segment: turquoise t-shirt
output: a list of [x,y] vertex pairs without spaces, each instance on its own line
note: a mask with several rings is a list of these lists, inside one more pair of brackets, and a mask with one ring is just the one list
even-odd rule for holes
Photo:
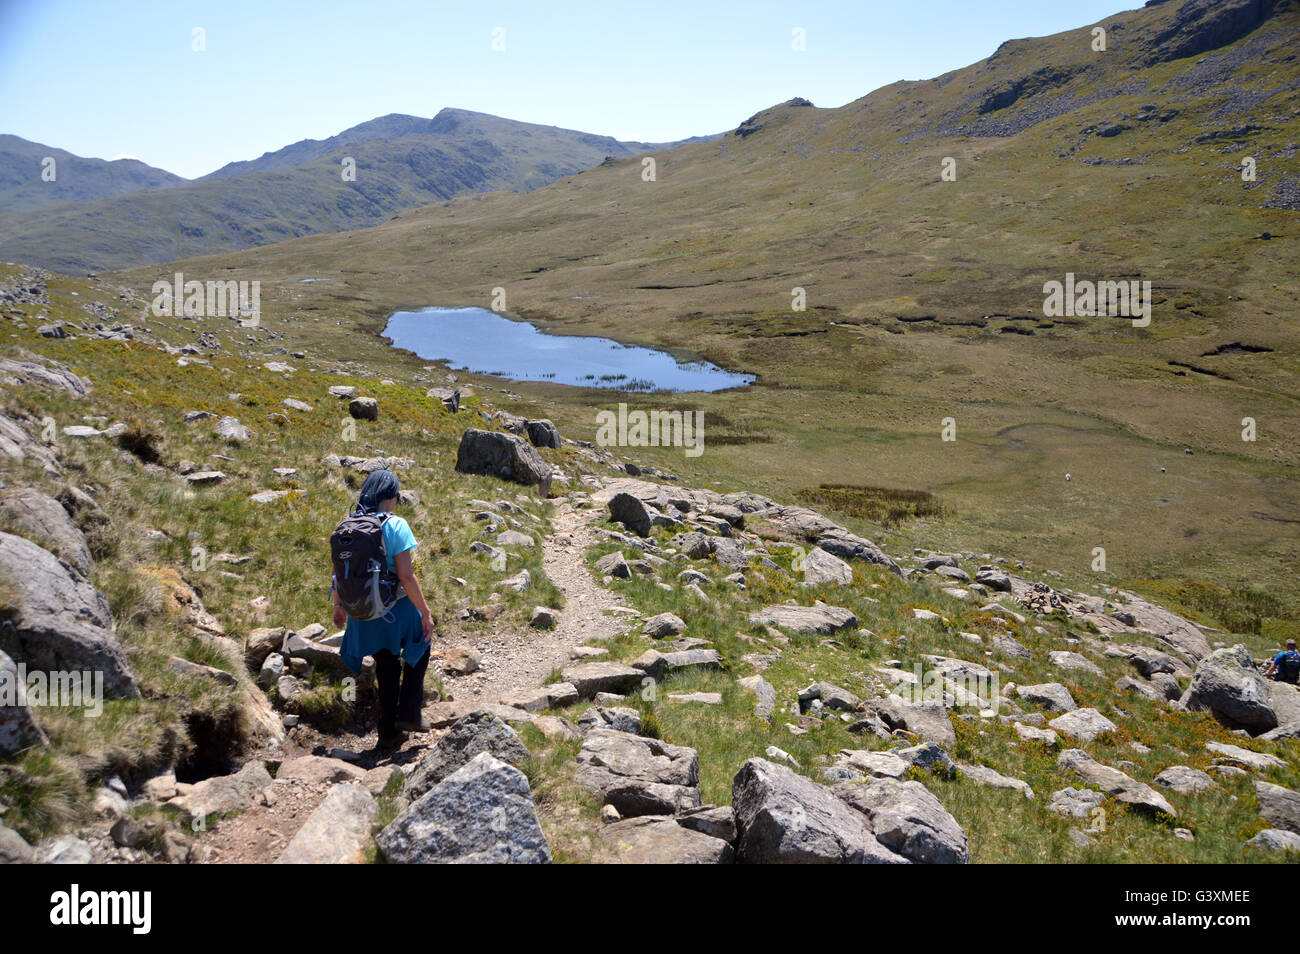
[[383,523],[383,539],[387,556],[387,568],[389,572],[395,572],[394,556],[415,548],[418,544],[408,524],[402,517],[392,514]]

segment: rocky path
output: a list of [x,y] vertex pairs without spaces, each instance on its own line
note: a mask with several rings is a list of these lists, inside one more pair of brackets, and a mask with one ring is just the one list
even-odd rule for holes
[[[557,625],[551,630],[525,628],[522,632],[504,631],[475,639],[476,648],[482,653],[481,670],[467,677],[444,677],[444,684],[456,699],[495,704],[507,693],[539,687],[554,669],[568,664],[573,647],[611,638],[626,628],[626,619],[606,611],[621,604],[616,596],[593,579],[584,562],[584,552],[595,543],[594,523],[600,519],[601,511],[575,511],[567,500],[559,500],[553,518],[554,532],[543,540],[543,565],[546,575],[566,597]],[[268,863],[274,861],[332,787],[333,781],[301,779],[271,788],[271,795],[220,826],[201,840],[203,860],[215,863]],[[328,736],[301,728],[284,748],[285,761],[312,754],[326,755],[336,747],[356,754],[355,764],[364,769],[416,763],[445,730],[412,735],[398,752],[377,753],[373,732],[363,737],[346,732]],[[469,642],[457,632],[434,642],[434,652]]]

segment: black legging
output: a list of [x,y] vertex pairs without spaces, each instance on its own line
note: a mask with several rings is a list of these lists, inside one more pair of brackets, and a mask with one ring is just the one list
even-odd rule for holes
[[404,722],[416,723],[420,721],[423,704],[423,681],[431,653],[427,650],[413,666],[408,664],[386,649],[375,653],[376,674],[379,703],[379,731],[381,735],[392,735],[396,730],[395,722],[399,719]]

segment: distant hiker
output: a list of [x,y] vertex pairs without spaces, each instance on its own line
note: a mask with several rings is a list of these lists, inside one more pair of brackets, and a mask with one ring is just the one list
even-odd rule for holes
[[394,514],[400,490],[398,479],[389,470],[376,470],[364,481],[355,511],[344,519],[331,537],[331,554],[334,572],[331,590],[335,626],[346,626],[340,650],[342,661],[354,672],[360,672],[364,656],[375,658],[379,703],[379,747],[388,748],[401,744],[407,731],[422,731],[423,680],[434,626],[430,611],[412,567],[412,552],[418,544],[406,520]]
[[1286,649],[1275,657],[1266,668],[1264,675],[1276,681],[1294,684],[1300,683],[1300,652],[1297,652],[1296,639],[1288,639],[1285,644]]

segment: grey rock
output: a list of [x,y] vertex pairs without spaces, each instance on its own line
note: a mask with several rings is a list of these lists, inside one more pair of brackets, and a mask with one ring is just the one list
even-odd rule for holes
[[737,829],[733,811],[730,806],[704,806],[700,808],[687,812],[676,817],[676,823],[693,831],[697,831],[728,843],[734,843],[737,837]]
[[1027,659],[1032,658],[1032,653],[1022,644],[1012,637],[1003,635],[993,635],[992,640],[993,648],[997,651],[1009,656]]
[[507,433],[485,431],[471,428],[465,431],[458,448],[456,471],[460,473],[486,475],[536,487],[541,494],[549,496],[553,471],[533,447],[520,437]]
[[1205,772],[1182,765],[1174,765],[1164,769],[1154,777],[1153,781],[1155,785],[1167,788],[1182,794],[1192,794],[1212,787],[1214,783],[1211,777]]
[[1067,749],[1060,754],[1057,761],[1059,769],[1073,772],[1086,782],[1118,800],[1148,811],[1165,813],[1172,817],[1177,817],[1177,813],[1171,804],[1151,787],[1136,781],[1122,772],[1098,762],[1081,749]]
[[66,864],[87,865],[93,862],[92,846],[89,842],[72,835],[66,835],[43,840],[34,846],[35,864]]
[[777,698],[776,689],[759,675],[756,674],[737,681],[740,686],[755,695],[754,714],[757,718],[771,725]]
[[595,561],[594,567],[598,573],[609,575],[617,578],[628,579],[632,578],[632,569],[621,552],[613,552]]
[[127,658],[112,630],[113,623],[106,598],[68,564],[62,563],[48,551],[23,538],[0,532],[0,581],[10,595],[5,619],[0,622],[0,650],[28,666],[29,670],[94,672],[96,681],[102,672],[104,693],[111,697],[138,698],[139,692]]
[[594,792],[606,803],[613,805],[624,818],[652,814],[675,814],[700,806],[698,757],[696,750],[604,728],[593,728],[588,731],[578,757],[578,768],[574,778],[577,784]]
[[853,583],[853,572],[851,566],[840,558],[819,547],[813,547],[804,558],[802,568],[804,581],[819,585],[831,584],[846,585]]
[[371,844],[371,824],[378,807],[374,797],[362,784],[345,783],[334,786],[308,818],[276,860],[275,864],[359,864],[364,862],[366,848]]
[[386,860],[392,863],[551,863],[551,852],[539,824],[527,779],[521,771],[494,758],[489,752],[483,752],[407,807],[374,839]]
[[1032,685],[1021,685],[1016,688],[1017,695],[1029,702],[1040,705],[1052,711],[1067,712],[1077,709],[1077,705],[1066,687],[1058,683],[1047,683]]
[[820,603],[810,606],[770,605],[750,616],[750,622],[760,625],[777,626],[797,633],[819,635],[831,635],[843,629],[856,628],[858,624],[857,617],[849,610]]
[[1094,708],[1078,708],[1049,721],[1048,725],[1054,730],[1086,743],[1105,733],[1113,731],[1118,727]]
[[675,614],[665,612],[647,619],[642,630],[644,634],[656,639],[679,635],[686,629],[685,623]]
[[1249,846],[1267,850],[1300,853],[1300,835],[1290,831],[1273,829],[1268,829],[1261,832],[1245,843]]
[[88,395],[91,391],[90,382],[73,373],[64,365],[46,358],[30,355],[38,360],[30,361],[22,361],[10,358],[0,358],[0,376],[13,379],[23,385],[31,385],[50,390],[66,392],[71,397],[79,399]]
[[1025,741],[1040,742],[1049,748],[1056,746],[1058,741],[1057,733],[1050,729],[1041,729],[1016,721],[1013,725],[1014,730],[1019,737]]
[[355,397],[349,401],[348,411],[351,417],[360,420],[377,420],[379,411],[377,398],[369,397]]
[[561,437],[554,423],[547,419],[526,421],[526,433],[529,440],[535,447],[554,448],[561,448]]
[[985,566],[977,570],[975,581],[994,590],[1010,592],[1012,588],[1010,577],[1004,570],[990,566]]
[[1159,689],[1148,682],[1128,676],[1124,676],[1117,680],[1114,685],[1116,690],[1122,692],[1129,692],[1155,702],[1164,701],[1165,696]]
[[35,852],[31,845],[16,832],[0,823],[0,865],[9,864],[31,864],[35,862]]
[[1230,744],[1211,741],[1206,743],[1206,749],[1238,762],[1252,769],[1282,768],[1287,764],[1284,760],[1274,755],[1259,752]]
[[638,736],[642,728],[641,712],[633,708],[624,706],[595,705],[585,710],[579,718],[578,728],[584,734],[594,728],[605,728]]
[[579,695],[575,687],[570,684],[561,682],[542,686],[535,689],[518,691],[502,697],[500,701],[502,705],[518,708],[530,712],[539,712],[546,709],[561,708],[579,702]]
[[644,502],[630,493],[623,492],[614,495],[609,501],[608,506],[612,520],[621,524],[628,530],[642,537],[648,536],[651,529],[651,514]]
[[989,767],[971,764],[964,764],[958,763],[956,767],[962,777],[969,778],[977,783],[991,787],[1008,789],[1019,791],[1026,799],[1034,799],[1034,794],[1032,787],[1026,782],[1020,779],[1003,775]]
[[879,779],[868,782],[845,782],[836,784],[830,791],[868,818],[876,838],[881,844],[915,863],[930,864],[966,864],[969,859],[968,839],[964,831],[942,804],[924,785],[916,781],[901,782],[893,779]]
[[1067,817],[1078,818],[1089,818],[1094,810],[1104,802],[1106,796],[1101,792],[1089,789],[1078,790],[1071,786],[1053,793],[1047,805],[1048,810]]
[[223,815],[248,808],[255,804],[263,792],[274,783],[261,760],[252,760],[232,775],[212,777],[196,783],[186,794],[177,796],[166,804],[180,811],[187,820],[205,818],[212,815]]
[[1277,715],[1272,705],[1267,682],[1258,671],[1245,647],[1239,644],[1233,647],[1215,650],[1199,662],[1189,687],[1180,700],[1180,705],[1190,711],[1208,711],[1221,723],[1232,729],[1242,728],[1256,735],[1274,728],[1278,725]]
[[1129,660],[1142,676],[1149,679],[1157,673],[1163,673],[1176,674],[1181,670],[1185,671],[1185,667],[1170,655],[1148,647],[1137,647],[1129,655]]
[[646,676],[641,670],[624,664],[608,662],[594,662],[564,668],[561,673],[562,680],[574,686],[581,699],[591,699],[599,692],[609,692],[619,694],[626,694],[639,688]]
[[[700,559],[708,556],[713,550],[713,542],[710,537],[697,531],[680,533],[671,538],[670,545],[693,559]],[[710,582],[706,576],[702,582]],[[689,572],[695,572],[700,576],[704,576],[696,571],[685,571]],[[683,579],[686,573],[682,573]]]
[[743,863],[907,863],[907,859],[882,845],[871,830],[868,818],[825,788],[787,768],[758,757],[747,760],[733,780],[732,805],[738,830],[737,857]]
[[242,442],[250,439],[252,432],[235,417],[225,416],[220,419],[216,426],[216,432],[219,437],[231,441]]
[[17,690],[21,687],[25,690],[25,683],[12,659],[4,652],[0,650],[0,700],[12,692],[14,704],[0,705],[0,756],[7,758],[34,746],[47,747],[48,739],[38,724],[25,698],[18,698]]
[[485,752],[506,763],[516,765],[529,757],[530,752],[514,730],[498,717],[484,710],[476,710],[461,718],[425,755],[407,778],[402,794],[412,801],[417,800],[440,782]]
[[1048,654],[1050,662],[1057,668],[1069,671],[1082,671],[1099,676],[1103,675],[1102,669],[1090,660],[1078,653],[1066,651],[1053,651]]
[[945,706],[934,704],[909,703],[896,695],[890,695],[882,699],[868,700],[866,704],[893,730],[902,729],[920,736],[923,740],[945,745],[956,744],[956,734]]
[[642,816],[615,822],[604,827],[598,832],[598,838],[609,849],[609,862],[625,864],[728,864],[734,860],[734,850],[728,842],[689,827],[682,818],[676,819],[652,816]]
[[12,528],[19,530],[21,534],[75,567],[80,574],[89,578],[94,569],[94,563],[84,535],[72,521],[67,511],[57,500],[33,488],[20,487],[7,494],[0,503],[0,514]]

